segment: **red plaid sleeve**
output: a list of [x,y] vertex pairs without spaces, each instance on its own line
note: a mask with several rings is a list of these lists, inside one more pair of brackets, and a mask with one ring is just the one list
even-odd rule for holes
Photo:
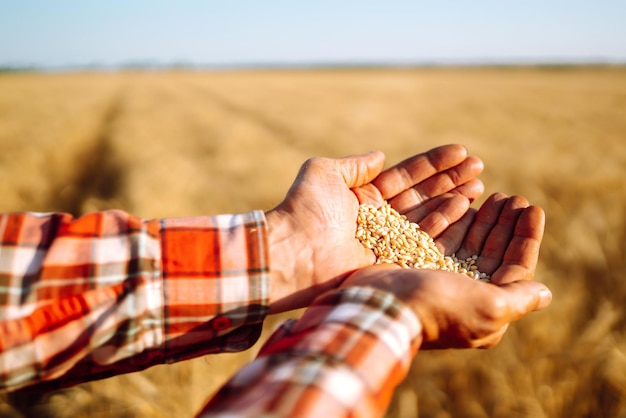
[[105,211],[91,214],[75,219],[68,215],[23,213],[0,215],[0,386],[11,389],[45,382],[54,387],[64,386],[117,374],[140,370],[158,363],[168,363],[211,353],[243,350],[254,344],[259,336],[268,305],[269,256],[264,213],[259,211],[236,215],[149,220],[143,220],[120,211]]
[[225,416],[250,417],[268,416],[277,417],[378,417],[383,415],[390,401],[394,389],[407,374],[411,361],[421,342],[421,324],[413,312],[391,294],[370,288],[353,287],[328,293],[318,298],[298,321],[289,321],[275,332],[262,349],[257,359],[238,372],[214,397],[200,413],[200,417]]

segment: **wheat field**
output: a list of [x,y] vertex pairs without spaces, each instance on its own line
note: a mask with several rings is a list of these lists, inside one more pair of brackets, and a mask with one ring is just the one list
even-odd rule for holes
[[[229,71],[152,71],[0,74],[0,211],[63,211],[77,214],[116,207],[146,218],[200,215],[271,208],[281,200],[302,162],[313,155],[336,157],[378,149],[386,153],[388,166],[408,156],[445,143],[461,143],[485,162],[485,196],[495,191],[524,195],[547,212],[546,232],[536,278],[553,289],[553,305],[514,324],[499,345],[491,350],[420,351],[406,380],[398,387],[387,417],[626,417],[626,67],[577,67],[513,68],[462,68]],[[210,356],[38,395],[1,394],[0,417],[188,417],[243,363],[252,359],[259,345],[245,353]],[[263,339],[282,317],[268,319]]]

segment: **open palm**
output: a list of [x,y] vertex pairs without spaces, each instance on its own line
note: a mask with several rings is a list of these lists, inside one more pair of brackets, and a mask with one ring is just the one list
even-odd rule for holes
[[476,177],[482,170],[483,164],[478,158],[469,156],[465,148],[459,145],[446,145],[412,157],[382,172],[385,156],[379,152],[341,159],[313,158],[304,164],[284,200],[268,214],[268,218],[279,217],[283,220],[288,219],[291,226],[287,228],[300,238],[290,237],[289,250],[272,256],[273,263],[290,252],[297,252],[290,256],[298,258],[297,271],[288,273],[295,277],[294,291],[299,293],[282,306],[279,311],[305,306],[322,291],[335,287],[346,274],[358,268],[373,264],[375,260],[373,253],[362,246],[354,236],[359,203],[381,204],[386,199],[399,211],[405,214],[412,220],[420,219],[423,228],[434,236],[439,236],[450,225],[461,219],[468,210],[470,202],[482,194],[484,185]]
[[422,348],[483,347],[493,347],[501,340],[510,323],[519,319],[531,312],[545,307],[550,303],[551,293],[545,286],[532,280],[536,269],[540,245],[543,237],[545,215],[541,208],[529,205],[527,200],[520,196],[509,197],[501,193],[495,193],[488,198],[478,210],[471,209],[442,233],[435,243],[448,255],[456,252],[458,258],[465,258],[474,254],[478,255],[477,264],[481,271],[491,275],[491,284],[469,279],[463,274],[437,270],[404,269],[391,265],[374,266],[356,271],[343,282],[341,286],[372,286],[391,292],[411,308],[421,320],[423,327]]
[[501,193],[493,193],[477,211],[470,210],[459,220],[438,237],[437,244],[446,254],[455,253],[460,260],[475,254],[478,255],[477,263],[479,270],[490,275],[492,283],[500,285],[520,280],[532,279],[536,269],[541,241],[543,237],[545,221],[544,211],[539,207],[529,205],[527,199],[521,196],[507,196]]

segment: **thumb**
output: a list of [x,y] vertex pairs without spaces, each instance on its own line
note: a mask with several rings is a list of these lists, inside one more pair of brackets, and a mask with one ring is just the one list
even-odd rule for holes
[[385,158],[384,154],[380,151],[373,151],[366,154],[351,156],[335,160],[339,172],[343,178],[346,185],[350,188],[360,187],[372,181],[383,169]]
[[506,292],[510,314],[512,315],[511,322],[519,319],[531,312],[543,309],[549,305],[552,299],[552,292],[544,285],[537,282],[526,280],[521,280],[500,286],[497,286]]

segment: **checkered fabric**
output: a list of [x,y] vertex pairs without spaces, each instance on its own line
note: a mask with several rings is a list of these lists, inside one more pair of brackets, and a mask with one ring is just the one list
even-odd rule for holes
[[378,417],[383,415],[390,401],[394,389],[405,376],[421,341],[421,324],[413,312],[390,294],[370,288],[355,287],[325,294],[317,299],[298,321],[288,321],[272,335],[261,351],[257,359],[238,372],[215,396],[200,413],[200,417]]
[[152,220],[144,220],[119,211],[105,211],[74,218],[66,214],[17,213],[0,215],[0,387],[12,389],[48,382],[51,387],[60,387],[122,373],[137,371],[158,363],[169,363],[210,353],[245,350],[257,341],[268,306],[269,256],[265,218],[262,211],[233,215]]

